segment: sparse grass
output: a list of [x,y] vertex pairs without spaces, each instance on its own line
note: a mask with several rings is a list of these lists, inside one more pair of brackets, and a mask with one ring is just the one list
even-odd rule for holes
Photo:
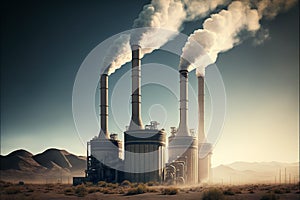
[[222,191],[216,188],[212,188],[208,189],[209,190],[203,192],[202,200],[223,200],[225,199]]
[[[299,191],[298,185],[294,184],[288,185],[274,185],[270,184],[254,186],[255,185],[229,186],[193,186],[189,187],[169,186],[155,186],[156,182],[151,182],[144,184],[136,184],[138,183],[131,184],[128,180],[118,186],[120,184],[101,182],[102,187],[93,185],[89,186],[87,184],[76,186],[72,186],[69,184],[31,184],[27,183],[24,185],[19,185],[18,182],[11,183],[0,181],[0,199],[8,199],[6,200],[15,199],[46,199],[52,197],[53,194],[56,199],[62,199],[64,198],[73,199],[81,197],[81,199],[98,199],[103,197],[108,199],[123,195],[137,195],[136,197],[124,197],[127,198],[132,198],[137,199],[144,198],[144,195],[138,195],[139,194],[148,193],[146,196],[154,199],[169,198],[163,195],[178,195],[173,197],[174,198],[188,199],[194,195],[203,200],[212,200],[216,199],[221,200],[228,199],[241,199],[250,198],[262,200],[278,200],[278,198],[285,199],[298,197]],[[257,194],[250,195],[246,193],[254,192]],[[236,196],[230,196],[232,192]],[[131,188],[130,185],[134,185],[136,186]],[[276,195],[275,191],[280,192]],[[240,193],[242,195],[236,195]]]
[[167,188],[163,188],[161,192],[161,194],[166,195],[175,195],[179,192],[178,189],[178,188],[173,187],[169,187]]

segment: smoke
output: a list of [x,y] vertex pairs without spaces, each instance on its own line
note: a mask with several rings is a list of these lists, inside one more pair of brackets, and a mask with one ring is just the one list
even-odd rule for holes
[[[239,43],[238,33],[243,30],[252,31],[256,31],[260,28],[259,21],[259,16],[257,11],[250,8],[250,6],[244,3],[238,1],[234,1],[228,6],[228,10],[222,10],[217,14],[213,14],[210,18],[206,19],[203,25],[203,29],[196,30],[194,33],[189,36],[188,40],[183,49],[182,58],[180,64],[180,69],[186,69],[190,71],[198,67],[197,75],[204,75],[204,69],[206,66],[215,62],[217,58],[218,53],[226,51],[230,49],[235,45]],[[199,43],[202,49],[196,48]],[[192,65],[188,64],[192,62]]]
[[[145,5],[142,12],[140,13],[138,18],[134,21],[133,28],[150,27],[152,28],[148,29],[140,29],[134,30],[131,34],[130,45],[136,44],[142,47],[146,47],[148,49],[143,49],[142,54],[150,53],[154,50],[160,48],[164,44],[175,36],[173,31],[179,31],[186,17],[186,13],[183,5],[181,1],[169,0],[152,0],[151,4]],[[155,28],[162,28],[171,31],[160,32],[159,37],[157,33],[159,31]]]
[[[133,24],[133,28],[149,27],[149,29],[141,29],[133,31],[130,35],[123,35],[114,42],[108,50],[108,52],[104,60],[104,67],[110,66],[106,71],[109,75],[126,63],[131,60],[131,50],[130,48],[131,44],[136,44],[142,46],[142,53],[141,58],[146,54],[151,53],[153,50],[158,49],[170,40],[176,36],[175,32],[182,30],[182,24],[186,21],[191,21],[199,18],[204,17],[219,6],[227,3],[229,0],[152,0],[150,4],[145,5],[138,17]],[[163,33],[157,29],[162,28],[171,31],[164,31]]]
[[131,48],[129,44],[130,39],[130,35],[126,34],[122,34],[121,36],[114,41],[113,45],[110,46],[107,52],[108,52],[104,59],[103,65],[107,68],[106,69],[104,73],[106,73],[109,75],[115,72],[115,70],[119,69],[123,64],[130,61],[131,59]]
[[[260,23],[261,18],[272,19],[278,14],[292,7],[298,0],[245,0],[243,1],[234,1],[228,6],[227,10],[222,10],[217,14],[212,14],[211,17],[205,20],[202,29],[195,30],[189,37],[187,42],[183,48],[182,58],[179,65],[180,69],[186,69],[190,71],[196,68],[196,72],[197,76],[204,76],[205,68],[216,61],[219,53],[224,52],[231,49],[242,42],[244,40],[240,37],[241,31],[247,31],[254,37],[261,26]],[[265,39],[269,38],[269,33],[267,29],[259,32],[256,42],[257,44],[261,44]]]
[[183,4],[184,3],[186,10],[187,16],[186,20],[188,21],[192,21],[199,18],[207,16],[210,12],[210,11],[214,11],[217,7],[221,5],[225,5],[229,3],[231,1],[229,0],[182,0]]
[[270,34],[268,29],[262,28],[256,33],[256,36],[253,41],[253,45],[256,46],[263,44],[264,42],[270,39],[271,39]]
[[260,18],[264,17],[268,19],[272,19],[276,16],[281,12],[284,12],[288,10],[295,5],[298,1],[299,0],[255,0],[254,3],[254,4],[257,8],[258,11],[260,15]]

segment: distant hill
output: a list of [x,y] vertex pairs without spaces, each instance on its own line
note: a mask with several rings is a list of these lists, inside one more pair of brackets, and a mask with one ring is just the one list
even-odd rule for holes
[[[278,183],[290,182],[299,181],[299,163],[291,163],[269,162],[236,162],[226,165],[221,165],[213,168],[213,182],[216,183],[233,184],[256,183],[274,183]],[[281,170],[281,180],[279,176]]]
[[[39,154],[34,155],[26,150],[16,150],[5,156],[0,156],[0,179],[15,182],[20,181],[49,183],[58,182],[71,183],[73,176],[84,176],[84,172],[86,168],[86,157],[74,155],[65,150],[50,148]],[[216,183],[231,184],[258,183],[274,183],[276,178],[277,184],[279,181],[279,172],[281,169],[281,183],[285,182],[285,169],[286,171],[286,182],[299,180],[299,163],[262,162],[235,162],[230,164],[218,166],[212,169],[213,173],[213,182]]]
[[5,156],[0,156],[0,179],[5,180],[12,181],[16,181],[21,180],[31,182],[58,182],[56,181],[70,182],[73,175],[74,176],[84,176],[84,171],[86,167],[86,158],[81,156],[77,156],[66,151],[52,148],[47,150],[42,153],[35,155],[25,150],[17,150]]

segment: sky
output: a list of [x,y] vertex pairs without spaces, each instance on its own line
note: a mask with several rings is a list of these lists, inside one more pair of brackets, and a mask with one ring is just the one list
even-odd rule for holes
[[[72,91],[77,72],[86,56],[101,42],[114,35],[131,28],[134,20],[148,1],[135,0],[114,2],[106,0],[102,1],[91,0],[87,2],[82,0],[46,1],[28,0],[30,1],[3,1],[1,8],[1,155],[5,155],[14,150],[22,148],[34,153],[40,153],[49,148],[60,148],[79,155],[85,155],[85,143],[99,133],[88,132],[78,134],[73,120],[72,107]],[[227,98],[226,117],[223,130],[213,150],[212,166],[239,161],[257,162],[264,161],[299,162],[299,17],[298,4],[288,11],[280,14],[274,20],[265,20],[261,22],[264,28],[269,30],[270,37],[260,45],[254,45],[254,38],[249,38],[231,50],[220,54],[216,63],[223,79]],[[178,126],[179,120],[178,100],[175,96],[179,94],[179,80],[170,76],[174,81],[174,90],[153,84],[142,86],[142,118],[145,125],[151,120],[156,119],[162,124],[158,127],[170,131],[170,126]],[[115,116],[109,118],[109,131],[117,133],[122,140],[122,133],[130,119],[130,106],[128,100],[130,96],[130,83],[129,79],[120,85],[120,80],[129,72],[130,64],[126,64],[109,77],[109,91],[110,103],[115,105],[114,110],[110,104],[109,114]],[[142,61],[144,65],[143,77],[155,76],[161,64],[177,70],[179,62],[179,57],[170,53],[159,50],[144,57]],[[189,73],[190,93],[190,116],[189,127],[197,130],[197,121],[193,116],[197,109],[193,92],[197,90],[197,80],[193,70]],[[189,35],[195,28],[200,28],[204,19],[184,24],[182,33]],[[210,107],[209,95],[206,95],[206,130],[209,123]],[[113,113],[118,107],[125,108],[125,112]],[[97,92],[94,99],[99,99]],[[119,95],[118,91],[125,92]]]

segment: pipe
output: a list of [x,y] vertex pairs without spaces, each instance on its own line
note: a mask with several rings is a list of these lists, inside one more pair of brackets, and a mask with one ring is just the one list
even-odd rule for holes
[[133,45],[131,46],[132,50],[132,115],[129,130],[138,130],[143,129],[143,126],[141,118],[141,68],[141,59],[140,61],[141,47],[138,45]]
[[204,95],[205,87],[204,76],[198,76],[198,121],[198,142],[200,143],[204,143],[206,139],[205,140],[204,125]]
[[179,71],[180,75],[180,120],[179,127],[177,132],[177,136],[190,136],[190,135],[187,123],[188,119],[187,111],[188,111],[188,71],[186,70],[181,70]]
[[101,130],[99,136],[103,135],[107,138],[109,138],[108,127],[108,75],[106,74],[102,74],[100,80],[100,122]]

